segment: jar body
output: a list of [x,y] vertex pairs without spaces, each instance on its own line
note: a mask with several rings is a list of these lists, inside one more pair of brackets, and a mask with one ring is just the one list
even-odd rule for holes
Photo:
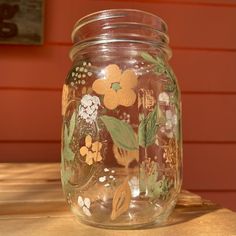
[[159,50],[151,50],[131,44],[109,43],[105,45],[87,48],[84,53],[78,52],[75,57],[73,66],[67,77],[63,88],[62,109],[63,116],[62,137],[62,149],[61,172],[63,189],[68,203],[72,211],[81,221],[94,226],[110,228],[135,228],[144,227],[154,224],[163,224],[173,209],[175,205],[182,181],[182,149],[180,95],[176,79],[169,65]]

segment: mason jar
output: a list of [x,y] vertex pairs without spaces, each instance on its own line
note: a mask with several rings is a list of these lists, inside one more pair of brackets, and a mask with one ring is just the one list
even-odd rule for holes
[[169,40],[167,32],[167,26],[163,20],[154,14],[134,9],[112,9],[93,13],[82,18],[75,24],[72,34],[73,47],[70,52],[72,66],[63,86],[62,105],[63,126],[62,124],[61,176],[64,193],[70,209],[81,222],[98,227],[127,229],[128,228],[140,228],[165,224],[176,203],[182,181],[182,145],[180,93],[175,76],[168,62],[171,57],[171,51],[168,45]]

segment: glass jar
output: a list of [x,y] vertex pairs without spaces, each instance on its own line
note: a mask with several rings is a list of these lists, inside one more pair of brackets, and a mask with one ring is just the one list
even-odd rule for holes
[[97,12],[84,17],[75,24],[72,35],[74,45],[70,53],[73,65],[66,79],[63,87],[62,106],[63,123],[62,130],[62,150],[61,173],[63,189],[68,203],[72,211],[81,222],[99,227],[112,228],[137,228],[164,224],[175,206],[182,181],[182,143],[180,93],[175,76],[168,63],[171,56],[171,51],[168,45],[167,27],[164,21],[157,16],[143,11],[124,9],[116,9]]

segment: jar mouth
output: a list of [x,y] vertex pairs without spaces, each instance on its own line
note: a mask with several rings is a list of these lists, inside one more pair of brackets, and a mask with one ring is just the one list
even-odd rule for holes
[[171,52],[168,46],[169,41],[167,25],[160,17],[154,14],[147,12],[139,10],[133,9],[110,9],[92,13],[78,20],[74,26],[71,37],[74,44],[74,49],[77,49],[71,51],[70,57],[73,58],[73,52],[77,52],[87,46],[100,44],[104,44],[104,42],[124,42],[149,44],[152,47],[161,49],[166,48],[164,54],[169,51],[169,55],[165,55],[170,59]]

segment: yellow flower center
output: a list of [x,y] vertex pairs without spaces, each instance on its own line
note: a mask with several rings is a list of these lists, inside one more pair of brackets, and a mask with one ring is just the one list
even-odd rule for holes
[[111,88],[117,92],[117,91],[121,89],[121,86],[119,82],[116,82],[111,84]]

